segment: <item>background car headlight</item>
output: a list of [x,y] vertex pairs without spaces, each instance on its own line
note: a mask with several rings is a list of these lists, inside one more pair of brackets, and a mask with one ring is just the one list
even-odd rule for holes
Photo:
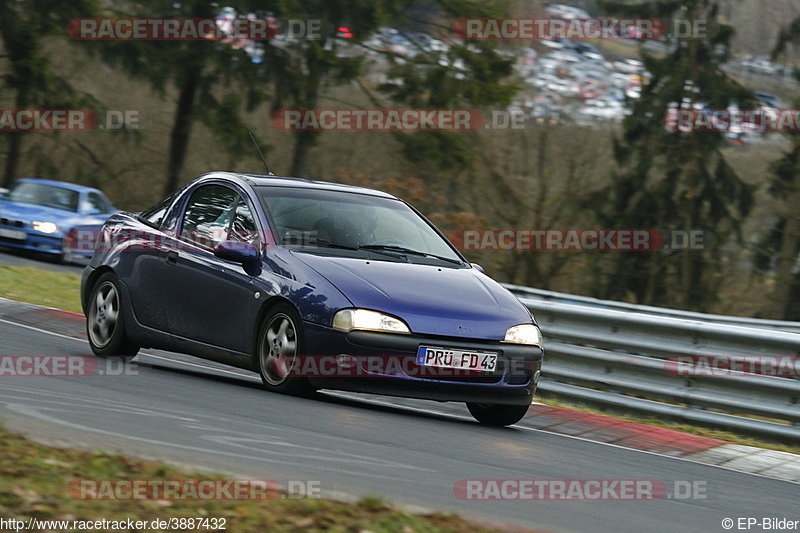
[[50,234],[51,233],[56,233],[58,230],[58,226],[51,222],[44,222],[34,221],[32,224],[34,230],[44,233]]
[[337,312],[333,317],[332,326],[337,329],[345,331],[358,330],[366,330],[399,333],[410,333],[410,329],[403,321],[398,318],[378,312],[364,309],[344,309]]
[[542,346],[542,337],[540,329],[536,325],[530,324],[522,324],[511,327],[507,331],[503,342],[519,344],[533,345]]

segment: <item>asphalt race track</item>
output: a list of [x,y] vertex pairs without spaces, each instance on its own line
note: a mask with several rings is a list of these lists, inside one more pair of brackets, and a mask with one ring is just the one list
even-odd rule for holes
[[[417,508],[457,512],[465,516],[553,531],[633,532],[722,531],[723,518],[770,517],[797,519],[799,485],[521,427],[490,429],[474,423],[463,406],[340,394],[320,394],[317,399],[300,399],[262,391],[256,375],[169,353],[148,351],[129,363],[124,373],[118,365],[101,374],[84,377],[0,377],[0,417],[6,426],[50,444],[104,449],[252,478],[273,479],[285,486],[289,480],[321,481],[322,495],[377,495],[391,503]],[[674,481],[705,481],[708,493],[706,499],[608,502],[479,502],[456,499],[452,484],[461,479],[507,479],[662,479],[669,488]],[[88,343],[60,325],[54,312],[44,313],[28,305],[0,299],[0,355],[91,355]]]
[[84,267],[83,265],[71,263],[67,264],[56,262],[47,258],[38,256],[33,253],[25,251],[12,250],[8,248],[0,247],[0,265],[32,267],[55,272],[59,272],[70,273],[80,275]]

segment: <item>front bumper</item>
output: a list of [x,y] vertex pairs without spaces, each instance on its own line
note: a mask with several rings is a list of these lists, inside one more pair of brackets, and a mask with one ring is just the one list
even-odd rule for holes
[[0,226],[0,229],[10,230],[16,232],[24,232],[26,235],[24,239],[8,238],[0,235],[0,246],[24,250],[29,250],[44,253],[61,255],[63,252],[64,239],[62,234],[56,234],[50,235],[19,228],[15,227]]
[[[308,358],[334,358],[350,369],[340,373],[308,376],[315,387],[431,400],[525,405],[531,402],[535,392],[544,351],[538,346],[516,345],[486,340],[431,336],[415,334],[407,335],[362,331],[345,332],[305,322]],[[417,366],[416,355],[420,345],[433,346],[471,351],[499,353],[497,368],[492,372],[468,372]],[[355,372],[351,369],[354,365],[358,366]]]

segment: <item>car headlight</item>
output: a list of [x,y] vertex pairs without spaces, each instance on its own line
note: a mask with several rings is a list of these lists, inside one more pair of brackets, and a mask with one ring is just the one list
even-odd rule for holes
[[58,226],[51,222],[47,222],[34,221],[32,224],[33,229],[42,233],[50,234],[58,232]]
[[509,343],[531,345],[542,346],[542,337],[540,329],[535,324],[519,324],[508,329],[503,342]]
[[411,333],[410,329],[401,319],[382,313],[375,311],[363,309],[344,309],[339,311],[333,316],[332,327],[343,331],[360,330],[365,330],[398,333]]

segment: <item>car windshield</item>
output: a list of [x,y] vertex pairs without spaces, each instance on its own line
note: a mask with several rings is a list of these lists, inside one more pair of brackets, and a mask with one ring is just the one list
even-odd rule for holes
[[30,182],[18,182],[11,190],[8,195],[7,199],[11,201],[28,203],[77,212],[79,203],[79,193],[76,191],[56,186]]
[[390,198],[340,191],[266,186],[257,188],[260,199],[273,220],[279,240],[282,245],[304,249],[315,249],[316,253],[348,255],[347,251],[368,252],[390,260],[405,260],[411,262],[440,262],[462,264],[461,258],[433,227],[402,201]]

